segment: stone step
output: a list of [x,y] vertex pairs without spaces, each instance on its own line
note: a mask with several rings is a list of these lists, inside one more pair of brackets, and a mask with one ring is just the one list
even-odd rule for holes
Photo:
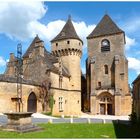
[[24,133],[28,132],[39,131],[43,130],[44,129],[40,127],[32,124],[28,125],[6,125],[2,127],[3,130],[8,131],[14,131]]

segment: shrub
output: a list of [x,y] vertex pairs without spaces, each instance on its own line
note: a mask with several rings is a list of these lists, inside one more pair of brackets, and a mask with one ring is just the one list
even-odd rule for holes
[[136,123],[137,121],[137,117],[136,112],[133,112],[129,115],[129,119],[132,123]]

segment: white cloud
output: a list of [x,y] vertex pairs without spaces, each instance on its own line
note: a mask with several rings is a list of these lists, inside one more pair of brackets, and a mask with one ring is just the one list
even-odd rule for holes
[[129,69],[135,70],[138,75],[140,72],[140,60],[132,57],[128,57],[127,60],[128,58],[128,65]]
[[[29,38],[33,38],[37,34],[39,35],[41,39],[48,42],[56,36],[60,31],[63,27],[66,22],[67,21],[59,20],[53,21],[48,23],[47,25],[41,23],[39,20],[44,17],[47,11],[47,9],[44,4],[44,3],[39,1],[33,2],[22,1],[18,2],[17,1],[15,2],[6,2],[0,3],[0,28],[0,33],[4,33],[5,34],[12,39],[25,40]],[[87,42],[86,39],[86,38],[89,34],[95,27],[95,25],[88,25],[84,22],[83,21],[79,22],[73,22],[75,28],[79,37],[83,40],[84,44],[85,47]]]
[[62,29],[66,22],[62,20],[57,20],[55,21],[49,22],[46,26],[46,39],[49,41],[53,39]]
[[[37,28],[41,28],[39,27],[41,26],[38,20],[42,18],[45,14],[47,10],[48,9],[44,6],[43,2],[36,1],[36,2],[27,2],[22,1],[18,2],[17,1],[15,2],[1,2],[0,5],[1,9],[0,7],[0,33],[4,33],[11,38],[15,38],[21,40],[28,39],[28,38],[33,36],[35,34],[33,34],[35,29],[38,31],[36,28],[32,28],[35,26],[32,26],[38,24]],[[42,24],[41,30],[43,26],[44,27]]]
[[0,67],[2,67],[6,65],[6,62],[3,57],[0,56]]
[[87,47],[87,42],[86,37],[92,32],[96,25],[95,24],[91,25],[86,25],[86,23],[82,21],[80,22],[73,22],[75,29],[80,38],[82,39],[84,43],[84,47]]
[[126,41],[126,45],[125,46],[126,50],[129,50],[132,45],[133,47],[136,43],[135,39],[130,38],[127,36],[125,36]]
[[129,18],[125,23],[123,26],[124,30],[128,32],[128,33],[132,33],[137,32],[140,28],[140,17],[131,17],[133,18]]

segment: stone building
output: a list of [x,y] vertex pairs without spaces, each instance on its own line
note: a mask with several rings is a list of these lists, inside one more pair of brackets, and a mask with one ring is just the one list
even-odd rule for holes
[[[125,34],[111,19],[107,14],[103,18],[93,31],[87,38],[88,46],[88,57],[86,67],[87,71],[86,76],[81,73],[80,61],[81,61],[83,41],[80,39],[75,30],[70,17],[68,19],[65,25],[59,34],[55,38],[51,40],[51,53],[47,51],[42,40],[37,35],[32,42],[25,53],[22,58],[23,63],[22,90],[22,108],[23,111],[30,111],[34,112],[51,111],[53,115],[80,115],[81,111],[89,111],[93,114],[104,114],[123,115],[127,115],[131,113],[131,98],[128,83],[128,62],[124,54],[125,38]],[[0,112],[17,111],[17,101],[19,97],[17,95],[17,65],[18,59],[12,52],[4,74],[0,75]]]
[[89,101],[89,109],[92,114],[107,114],[112,115],[110,114],[119,115],[127,115],[131,113],[131,96],[129,91],[128,80],[128,61],[125,56],[125,34],[112,20],[108,15],[104,15],[104,16],[91,33],[87,38],[88,48],[87,69],[87,98]]
[[133,84],[133,93],[132,91],[133,95],[132,97],[133,97],[132,112],[134,113],[135,111],[137,119],[138,120],[140,120],[140,76],[139,74],[135,80],[134,80],[132,84]]
[[[81,71],[80,64],[82,53],[82,48],[83,42],[78,36],[75,30],[70,17],[69,18],[62,30],[51,42],[51,53],[46,50],[44,46],[44,42],[37,36],[36,36],[23,56],[23,76],[22,83],[23,81],[22,102],[22,111],[42,112],[43,108],[42,104],[42,100],[39,98],[43,96],[47,101],[47,93],[44,97],[43,95],[42,85],[46,85],[53,97],[53,103],[52,115],[79,115],[81,112]],[[6,70],[4,74],[0,75],[0,101],[1,103],[0,108],[0,112],[17,111],[17,96],[16,71],[17,57],[11,52],[10,57]]]

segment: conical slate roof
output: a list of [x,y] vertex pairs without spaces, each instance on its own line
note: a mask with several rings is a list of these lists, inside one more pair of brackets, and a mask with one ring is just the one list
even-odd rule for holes
[[35,43],[39,42],[43,42],[42,41],[38,36],[37,34],[36,36],[32,42],[27,50],[23,56],[23,58],[30,56],[29,55],[33,50],[35,46]]
[[106,35],[110,35],[120,33],[124,33],[124,31],[120,29],[110,17],[106,14],[105,14],[103,18],[101,20],[97,25],[93,31],[92,32],[87,38],[88,39],[92,38]]
[[65,39],[77,39],[81,41],[83,44],[83,42],[79,37],[76,32],[71,20],[71,17],[69,17],[65,25],[61,31],[55,38],[50,41],[52,42],[57,41]]

